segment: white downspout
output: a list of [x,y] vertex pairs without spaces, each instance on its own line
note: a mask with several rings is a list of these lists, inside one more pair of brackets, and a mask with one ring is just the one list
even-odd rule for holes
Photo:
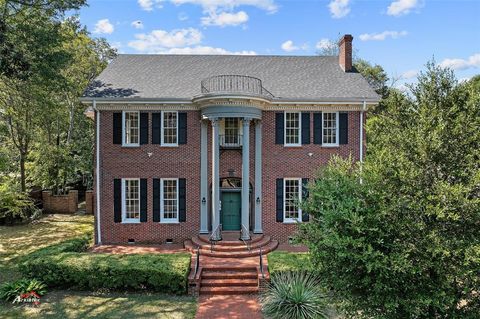
[[93,100],[93,108],[95,112],[96,128],[96,179],[95,177],[96,183],[96,209],[97,231],[97,244],[102,244],[101,235],[100,210],[100,113],[96,106],[96,100]]
[[[359,128],[360,126],[359,138],[360,136],[359,141],[360,145],[359,146],[359,154],[360,160],[359,158],[360,164],[360,172],[362,172],[363,162],[363,150],[364,146],[363,139],[363,130],[364,132],[363,125],[363,116],[366,109],[366,102],[364,99],[362,108],[360,112],[360,123]],[[360,179],[360,184],[363,184],[363,180],[361,176]]]

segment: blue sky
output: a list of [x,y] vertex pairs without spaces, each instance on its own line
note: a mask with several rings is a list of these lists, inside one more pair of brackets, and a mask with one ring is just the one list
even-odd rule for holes
[[423,69],[426,62],[434,57],[438,64],[454,68],[459,79],[469,78],[480,73],[480,0],[387,0],[383,1],[341,0],[311,0],[307,1],[287,0],[122,0],[90,0],[88,6],[80,10],[80,20],[94,36],[104,37],[122,53],[196,53],[229,54],[306,55],[314,55],[322,45],[346,33],[352,34],[354,38],[353,46],[359,57],[383,66],[391,78],[399,78],[397,86],[413,81],[417,72]]

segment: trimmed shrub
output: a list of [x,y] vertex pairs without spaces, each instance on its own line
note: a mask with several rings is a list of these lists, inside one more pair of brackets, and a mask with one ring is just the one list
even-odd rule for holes
[[303,253],[285,252],[275,251],[267,255],[269,272],[273,275],[280,272],[303,271],[313,271],[313,267],[311,262],[309,253]]
[[[96,254],[71,252],[62,252],[52,255],[46,254],[47,249],[42,251],[34,253],[35,258],[29,258],[19,266],[21,271],[26,277],[35,277],[41,279],[49,286],[61,288],[73,288],[87,290],[107,289],[120,290],[148,290],[167,293],[181,294],[186,293],[187,279],[190,266],[190,254],[154,254],[132,255]],[[71,243],[71,247],[78,248],[78,243]],[[62,250],[60,244],[56,249]]]
[[311,273],[294,271],[295,272],[283,272],[273,275],[267,289],[260,298],[263,313],[267,318],[278,319],[288,318],[293,319],[302,319],[327,318],[326,313],[326,304],[323,291],[321,289],[317,277]]
[[0,288],[0,299],[7,301],[13,301],[17,296],[34,291],[41,296],[46,293],[46,285],[40,281],[35,279],[21,279],[14,282],[8,282],[3,284]]
[[92,238],[93,237],[89,234],[77,237],[54,244],[37,250],[29,254],[22,258],[22,262],[34,260],[46,256],[53,256],[57,255],[61,253],[70,252],[85,252],[91,244]]

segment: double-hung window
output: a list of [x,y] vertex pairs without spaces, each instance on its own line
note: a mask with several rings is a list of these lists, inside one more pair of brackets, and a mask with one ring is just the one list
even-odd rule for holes
[[288,223],[291,222],[301,221],[302,212],[298,205],[301,199],[301,194],[302,180],[299,178],[284,178],[284,222]]
[[179,200],[178,196],[179,194],[178,183],[178,179],[172,178],[165,178],[161,180],[160,206],[161,212],[161,223],[175,223],[179,222]]
[[122,179],[122,221],[127,223],[130,222],[140,222],[140,179]]
[[163,111],[162,114],[162,146],[178,146],[178,112],[174,111]]
[[126,112],[123,112],[123,146],[139,146],[140,132],[140,119],[139,112],[135,111],[130,111]]
[[239,119],[237,118],[225,118],[225,132],[224,143],[222,143],[226,146],[238,146],[240,142],[239,139]]
[[323,128],[322,141],[323,146],[339,146],[339,119],[338,112],[323,112],[322,115]]
[[301,146],[301,119],[300,112],[286,112],[285,115],[285,126],[284,124],[285,130],[285,146]]

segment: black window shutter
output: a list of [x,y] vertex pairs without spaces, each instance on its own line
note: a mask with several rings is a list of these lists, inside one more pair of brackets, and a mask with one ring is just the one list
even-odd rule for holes
[[339,113],[339,144],[348,144],[348,113]]
[[318,113],[314,113],[314,144],[322,144],[322,112],[316,112]]
[[152,144],[160,144],[161,142],[161,113],[152,113]]
[[[303,201],[307,199],[309,195],[308,187],[309,179],[307,178],[303,178],[302,181],[302,199]],[[305,222],[309,221],[309,215],[307,211],[302,210],[302,221]]]
[[122,187],[121,179],[114,179],[114,223],[118,223],[122,221],[122,202],[121,204],[122,197],[121,195],[122,191],[121,187]]
[[187,113],[185,112],[180,112],[182,113],[178,113],[178,144],[187,144]]
[[117,113],[113,113],[113,144],[122,144],[122,113],[120,112],[115,112]]
[[283,222],[284,213],[283,210],[284,199],[283,184],[283,179],[281,178],[277,178],[276,181],[276,222]]
[[153,179],[153,221],[156,222],[160,222],[160,179]]
[[140,203],[140,222],[147,222],[147,197],[148,199],[147,190],[147,179],[140,179],[140,196],[141,194]]
[[184,178],[180,178],[179,181],[179,188],[178,186],[179,192],[179,222],[186,222],[186,179]]
[[148,130],[149,113],[140,113],[140,144],[148,144],[148,134],[149,128]]
[[284,112],[277,112],[275,115],[275,144],[284,144]]
[[310,144],[310,113],[306,112],[302,112],[304,113],[301,113],[301,120],[302,126],[301,130],[302,140],[302,144]]

